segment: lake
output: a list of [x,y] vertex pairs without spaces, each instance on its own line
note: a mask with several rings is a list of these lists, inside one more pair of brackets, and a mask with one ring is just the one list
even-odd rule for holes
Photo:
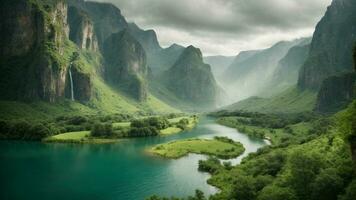
[[264,140],[250,138],[234,129],[216,124],[212,118],[202,117],[196,127],[192,130],[171,136],[133,139],[124,140],[114,144],[95,145],[91,144],[48,144],[36,142],[0,141],[0,180],[1,184],[0,199],[49,199],[54,200],[58,199],[107,200],[140,200],[155,194],[168,197],[172,196],[183,197],[194,194],[195,189],[200,189],[206,194],[213,194],[218,190],[207,184],[206,181],[210,174],[198,172],[198,161],[206,156],[193,154],[176,160],[165,159],[146,154],[144,150],[149,147],[157,144],[179,139],[183,139],[195,137],[202,138],[212,138],[216,136],[226,136],[243,144],[246,150],[243,155],[230,161],[237,165],[244,156],[267,144]]

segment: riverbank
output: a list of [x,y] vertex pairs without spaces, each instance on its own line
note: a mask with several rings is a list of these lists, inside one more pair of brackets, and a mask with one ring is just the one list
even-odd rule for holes
[[[94,144],[101,144],[114,143],[126,138],[131,138],[126,136],[131,129],[131,122],[129,121],[127,122],[120,122],[112,123],[111,128],[113,132],[111,136],[97,137],[93,136],[90,130],[69,132],[47,137],[41,140],[42,142],[63,143]],[[168,127],[158,131],[157,136],[167,136],[180,133],[181,132],[193,129],[197,124],[200,119],[196,116],[182,116],[184,117],[179,117],[167,119],[169,125]]]
[[90,131],[80,131],[78,132],[70,132],[48,137],[42,140],[42,142],[53,143],[67,143],[86,144],[103,144],[114,143],[120,141],[120,139],[114,138],[99,138],[91,137],[90,135]]
[[150,154],[158,155],[165,158],[176,159],[183,157],[191,153],[201,154],[215,156],[222,159],[229,159],[237,157],[241,155],[245,150],[244,146],[240,142],[236,142],[232,140],[225,137],[216,137],[212,140],[204,139],[195,139],[197,138],[192,139],[180,140],[175,141],[164,144],[157,145],[147,150]]

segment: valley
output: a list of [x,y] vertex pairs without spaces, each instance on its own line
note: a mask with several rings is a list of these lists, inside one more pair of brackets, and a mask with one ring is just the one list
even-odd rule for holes
[[0,139],[0,199],[60,199],[201,200],[355,200],[356,188],[356,2],[352,0],[332,0],[324,7],[314,0],[306,3],[289,0],[272,2],[238,1],[169,1],[65,0],[2,0],[0,10]]

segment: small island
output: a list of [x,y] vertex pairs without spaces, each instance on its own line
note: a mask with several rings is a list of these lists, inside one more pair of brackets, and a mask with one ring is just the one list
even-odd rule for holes
[[176,159],[186,156],[190,153],[203,154],[208,155],[215,156],[221,159],[229,159],[237,157],[241,155],[245,150],[242,144],[234,141],[226,137],[216,137],[213,139],[199,139],[195,138],[191,139],[181,140],[171,142],[157,145],[146,151],[152,154],[161,156],[165,158]]

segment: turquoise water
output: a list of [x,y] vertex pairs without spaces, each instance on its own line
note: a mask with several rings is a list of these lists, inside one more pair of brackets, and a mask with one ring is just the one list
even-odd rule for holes
[[267,144],[262,140],[253,140],[233,129],[216,124],[212,119],[203,117],[195,129],[180,134],[164,137],[143,138],[126,140],[115,144],[96,145],[54,144],[47,144],[35,142],[0,142],[0,199],[49,199],[54,200],[58,199],[107,200],[139,200],[155,194],[163,196],[176,196],[183,197],[194,194],[195,189],[199,189],[208,194],[213,194],[217,190],[213,187],[208,185],[206,181],[210,176],[206,173],[198,172],[198,160],[203,159],[204,156],[192,154],[186,157],[176,160],[164,159],[145,154],[144,149],[156,144],[174,140],[194,137],[205,138],[211,138],[215,136],[227,136],[242,143],[247,151],[239,158],[230,160],[236,164],[249,153]]

